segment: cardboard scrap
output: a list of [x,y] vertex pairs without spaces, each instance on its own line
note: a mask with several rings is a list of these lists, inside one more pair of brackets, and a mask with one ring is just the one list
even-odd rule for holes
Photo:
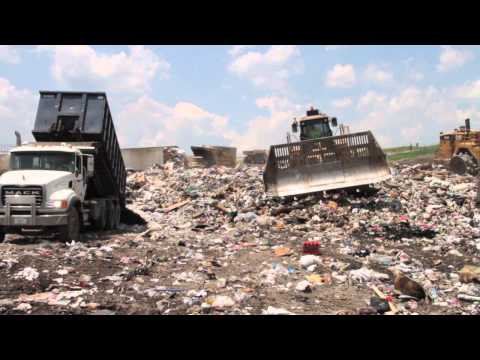
[[279,257],[288,256],[292,254],[292,252],[290,248],[281,246],[283,247],[279,247],[274,250],[276,256]]
[[184,200],[186,201],[179,202],[170,206],[166,208],[161,209],[162,212],[164,213],[168,213],[179,208],[180,208],[184,206],[190,202],[190,200]]

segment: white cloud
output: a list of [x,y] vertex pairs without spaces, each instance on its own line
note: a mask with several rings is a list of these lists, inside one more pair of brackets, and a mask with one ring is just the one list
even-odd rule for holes
[[410,86],[390,96],[383,95],[370,91],[359,98],[358,107],[359,111],[354,115],[350,122],[352,130],[356,131],[365,130],[371,130],[382,146],[392,146],[403,145],[417,142],[425,144],[433,144],[438,142],[438,132],[448,130],[458,126],[467,117],[480,119],[480,112],[479,107],[474,100],[468,108],[463,108],[452,94],[454,89],[450,88],[438,88],[431,86],[422,88]]
[[234,57],[238,56],[242,53],[243,53],[247,50],[256,46],[254,45],[235,45],[229,50],[229,54]]
[[51,67],[51,71],[54,78],[60,85],[75,89],[87,87],[93,87],[116,92],[140,93],[149,90],[151,81],[157,76],[161,78],[168,78],[171,66],[167,61],[161,58],[153,51],[143,46],[130,46],[127,54],[123,51],[112,54],[101,53],[86,45],[67,45],[65,46],[37,46],[38,52],[46,51],[53,54],[53,63]]
[[268,110],[268,116],[256,116],[247,123],[245,132],[240,133],[231,131],[226,134],[226,138],[229,139],[231,145],[236,147],[240,151],[251,149],[267,149],[273,144],[286,143],[286,134],[290,131],[290,127],[294,117],[298,116],[305,112],[306,107],[298,104],[293,103],[285,97],[270,96],[256,99],[256,104],[258,108]]
[[409,87],[401,92],[398,96],[392,97],[389,102],[389,106],[391,111],[395,112],[411,108],[420,104],[420,102],[426,100],[422,96],[421,91],[414,87]]
[[377,141],[381,147],[385,147],[392,146],[393,142],[391,137],[387,135],[388,133],[386,127],[385,114],[381,111],[372,111],[367,114],[362,116],[359,121],[356,121],[350,124],[345,124],[350,126],[353,132],[366,131],[368,130],[372,132]]
[[27,141],[32,139],[31,132],[33,128],[38,100],[38,96],[29,90],[16,88],[9,80],[0,77],[0,144],[15,144],[15,140],[14,131],[17,130],[21,133],[23,140]]
[[348,88],[354,85],[356,81],[356,77],[355,72],[353,65],[346,64],[348,65],[337,64],[327,73],[326,84],[327,86],[332,87]]
[[243,130],[234,130],[227,117],[210,112],[192,103],[186,102],[179,102],[172,106],[158,101],[148,96],[143,96],[137,100],[128,104],[115,115],[119,140],[121,147],[177,145],[188,151],[192,145],[217,145],[236,146],[239,154],[244,150],[259,148],[268,149],[271,144],[282,143],[286,142],[286,134],[289,130],[293,118],[304,113],[306,107],[295,104],[284,97],[272,96],[258,98],[255,103],[258,109],[267,110],[267,115],[257,116],[249,120]]
[[421,141],[420,140],[425,130],[422,123],[417,123],[416,125],[409,127],[403,127],[401,130],[401,134],[406,141],[405,144],[414,144]]
[[137,100],[126,105],[116,116],[119,125],[117,129],[121,146],[152,146],[175,145],[181,146],[187,151],[191,145],[213,144],[225,144],[224,134],[227,132],[228,118],[217,114],[211,113],[200,107],[189,102],[179,102],[172,106],[159,102],[148,96],[142,96]]
[[469,99],[480,99],[480,80],[476,80],[461,86],[456,87],[455,92],[455,96],[460,98]]
[[339,109],[346,108],[350,107],[352,104],[353,103],[351,98],[349,97],[344,97],[346,98],[337,99],[333,101],[332,102],[332,106]]
[[303,69],[303,65],[299,48],[293,45],[284,46],[276,45],[269,48],[266,52],[250,51],[239,56],[234,57],[233,61],[228,66],[229,71],[240,77],[248,79],[253,82],[256,86],[279,90],[285,90],[288,84],[287,81],[293,74],[300,73]]
[[0,61],[2,61],[11,64],[18,64],[20,61],[20,55],[18,51],[14,46],[8,45],[0,45]]
[[386,97],[385,95],[382,95],[374,91],[368,91],[365,95],[361,96],[358,102],[358,108],[360,109],[370,107],[377,107],[382,105],[385,103]]
[[439,60],[439,64],[437,66],[437,70],[441,72],[446,72],[461,67],[474,58],[472,51],[456,49],[451,46],[442,46],[442,49]]
[[371,81],[378,83],[383,83],[391,81],[393,77],[392,73],[378,66],[379,65],[370,64],[365,70],[364,75],[366,80]]

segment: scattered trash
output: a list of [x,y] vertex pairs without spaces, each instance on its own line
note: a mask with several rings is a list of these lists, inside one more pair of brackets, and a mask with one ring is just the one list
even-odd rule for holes
[[413,280],[401,273],[401,271],[397,269],[393,269],[392,271],[394,275],[394,283],[395,289],[399,291],[403,294],[411,296],[417,299],[422,299],[426,297],[425,291],[422,286]]
[[307,275],[306,278],[308,281],[314,285],[330,285],[333,283],[333,279],[331,274],[321,274],[323,275],[315,274],[310,274],[312,275]]
[[469,265],[465,265],[460,271],[459,273],[461,282],[468,283],[475,281],[480,282],[480,267],[478,266]]
[[296,286],[295,290],[301,292],[311,292],[312,290],[312,285],[309,281],[303,280],[304,281],[300,281]]
[[21,303],[15,307],[15,310],[26,312],[29,312],[32,308],[32,306],[30,304],[26,303]]
[[264,315],[294,315],[294,313],[282,308],[277,308],[270,306],[269,307],[261,313]]
[[320,242],[316,241],[311,241],[307,242],[304,242],[303,247],[303,253],[306,254],[320,255]]
[[378,298],[379,297],[372,297],[370,300],[370,306],[375,309],[378,313],[382,314],[388,311],[390,311],[390,307],[388,302],[386,300]]
[[30,267],[27,267],[15,274],[14,278],[18,279],[22,278],[29,281],[32,281],[38,278],[39,276],[39,274],[37,270]]
[[215,297],[210,305],[214,308],[222,309],[226,307],[231,307],[235,305],[235,301],[231,298],[227,296],[224,296],[220,295],[216,297]]
[[352,280],[362,283],[363,282],[368,282],[372,280],[385,280],[390,278],[387,274],[380,273],[368,268],[362,267],[362,268],[355,270],[351,270],[349,274]]
[[300,265],[304,268],[306,268],[312,265],[317,264],[321,264],[320,258],[318,256],[312,255],[305,255],[300,258]]
[[[86,241],[63,244],[46,237],[35,240],[11,234],[7,243],[0,244],[1,313],[105,314],[290,314],[325,313],[327,300],[330,308],[327,313],[350,314],[428,314],[441,309],[442,313],[480,314],[478,274],[480,241],[480,210],[475,207],[475,189],[471,175],[452,175],[443,167],[430,164],[394,164],[391,180],[375,185],[375,191],[331,192],[279,199],[264,192],[261,167],[241,164],[235,167],[185,167],[185,155],[178,149],[169,148],[169,161],[141,172],[129,172],[127,184],[127,209],[138,221],[122,224],[118,232],[85,232]],[[392,268],[402,273],[392,277],[389,272]],[[436,306],[429,306],[429,301],[419,301],[426,296]]]
[[286,247],[279,247],[275,249],[275,255],[278,257],[288,256],[292,254],[292,252],[290,248]]
[[461,300],[469,301],[480,302],[480,296],[474,296],[466,294],[458,294],[457,298]]

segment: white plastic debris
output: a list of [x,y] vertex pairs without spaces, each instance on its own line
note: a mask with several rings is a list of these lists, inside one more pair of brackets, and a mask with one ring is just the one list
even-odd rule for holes
[[295,290],[301,292],[307,292],[311,291],[312,286],[310,282],[305,280],[301,281],[296,285],[296,286]]
[[235,305],[235,301],[231,298],[227,296],[219,295],[220,296],[216,296],[212,304],[212,307],[215,308],[219,308],[221,309],[227,307],[231,307]]
[[29,267],[27,267],[15,274],[14,278],[18,279],[21,278],[26,279],[24,280],[32,281],[38,278],[39,276],[39,274],[37,270],[33,268]]
[[300,259],[300,264],[303,268],[307,268],[312,265],[317,264],[321,264],[321,261],[319,257],[315,255],[303,255]]
[[352,280],[359,282],[367,282],[373,280],[385,280],[390,278],[387,274],[380,273],[368,268],[362,267],[362,268],[355,270],[351,270],[349,273]]
[[272,306],[268,306],[268,308],[261,313],[264,315],[294,315],[294,313],[282,308],[276,308]]

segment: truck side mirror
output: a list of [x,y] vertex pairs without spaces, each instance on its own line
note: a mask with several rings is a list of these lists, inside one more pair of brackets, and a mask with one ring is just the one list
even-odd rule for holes
[[89,178],[93,177],[94,173],[94,160],[93,156],[88,156],[87,159],[87,177]]
[[337,118],[335,117],[333,117],[331,121],[332,122],[332,126],[335,127],[337,127]]
[[296,133],[298,129],[298,125],[297,122],[294,122],[292,125],[292,132],[295,133]]

